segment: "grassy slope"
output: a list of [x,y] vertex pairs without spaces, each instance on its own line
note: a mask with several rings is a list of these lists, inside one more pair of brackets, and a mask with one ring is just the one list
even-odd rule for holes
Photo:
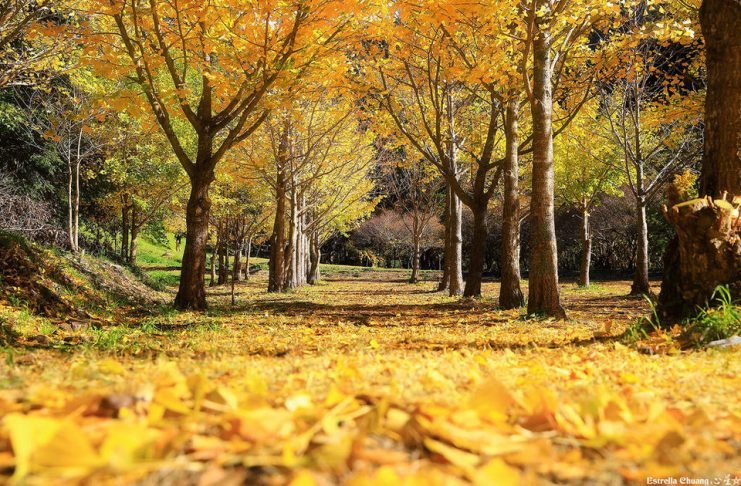
[[54,332],[55,324],[81,321],[94,322],[110,320],[117,316],[128,314],[135,308],[141,306],[151,307],[164,301],[164,296],[146,286],[127,268],[105,259],[87,255],[72,255],[30,243],[19,237],[0,232],[0,320],[11,324],[15,330],[24,334],[46,335]]

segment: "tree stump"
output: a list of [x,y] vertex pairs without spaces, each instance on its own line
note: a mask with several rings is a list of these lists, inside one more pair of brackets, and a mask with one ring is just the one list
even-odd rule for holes
[[734,300],[741,297],[741,219],[739,215],[741,196],[737,196],[730,203],[727,198],[714,200],[709,197],[690,200],[665,209],[665,215],[677,233],[664,255],[665,272],[657,310],[662,325],[670,325],[697,313],[698,308],[712,303],[711,298],[717,286],[727,284]]

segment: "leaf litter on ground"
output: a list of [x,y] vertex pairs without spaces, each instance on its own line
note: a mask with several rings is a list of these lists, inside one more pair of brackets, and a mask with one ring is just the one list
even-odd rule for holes
[[[75,483],[156,484],[422,484],[645,484],[647,477],[737,478],[741,472],[741,405],[738,398],[739,350],[680,351],[664,355],[645,355],[615,339],[647,309],[643,301],[621,297],[629,291],[626,283],[609,282],[590,292],[562,286],[571,319],[565,322],[525,320],[518,311],[497,311],[492,298],[463,303],[431,291],[433,284],[404,285],[386,273],[361,280],[339,277],[325,284],[278,296],[266,295],[261,278],[238,286],[238,306],[228,306],[229,293],[218,287],[212,291],[213,309],[204,314],[170,314],[152,322],[150,317],[127,318],[125,325],[95,329],[58,329],[50,334],[51,345],[30,347],[21,332],[18,346],[7,349],[0,382],[0,478],[19,484]],[[484,295],[496,296],[496,284],[485,284]]]

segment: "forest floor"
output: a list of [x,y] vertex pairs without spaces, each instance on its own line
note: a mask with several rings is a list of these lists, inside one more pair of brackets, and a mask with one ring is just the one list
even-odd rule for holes
[[[236,286],[236,305],[232,305],[229,286],[209,288],[210,309],[204,313],[175,313],[164,304],[144,312],[123,308],[92,326],[55,326],[45,319],[15,320],[13,343],[0,348],[5,353],[0,372],[0,483],[11,478],[23,484],[77,483],[154,484],[404,484],[646,484],[649,477],[704,479],[710,484],[740,484],[741,468],[740,350],[679,351],[668,336],[655,355],[637,349],[620,336],[650,309],[642,299],[628,298],[629,282],[599,282],[587,291],[561,284],[569,321],[527,320],[521,311],[498,311],[495,304],[498,283],[485,283],[483,299],[464,303],[436,292],[432,280],[411,286],[402,272],[366,272],[357,270],[333,271],[322,284],[279,295],[266,294],[265,271]],[[172,287],[159,298],[172,299]]]

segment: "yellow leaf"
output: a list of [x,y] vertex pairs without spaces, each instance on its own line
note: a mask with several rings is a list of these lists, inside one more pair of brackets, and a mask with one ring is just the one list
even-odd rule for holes
[[5,417],[4,423],[9,433],[10,439],[15,455],[16,466],[14,476],[17,479],[23,478],[30,470],[30,460],[32,455],[37,449],[50,441],[61,427],[61,422],[55,419],[43,417],[26,416],[21,414],[12,414]]
[[19,479],[36,470],[45,468],[62,469],[68,474],[82,474],[100,465],[100,458],[83,432],[72,421],[41,417],[27,416],[20,414],[11,414],[5,418],[5,424],[8,429],[16,460],[15,478]]
[[430,438],[426,438],[423,443],[427,449],[441,456],[450,463],[460,468],[465,472],[469,472],[470,471],[479,464],[480,460],[479,456],[456,448]]
[[474,484],[482,486],[516,486],[520,484],[520,471],[508,465],[502,459],[495,458],[476,471],[474,475]]
[[125,373],[125,368],[118,362],[114,360],[109,358],[101,361],[98,364],[98,370],[102,373],[106,374],[121,375]]
[[153,452],[152,448],[156,439],[159,435],[158,431],[150,429],[143,425],[119,422],[117,422],[109,426],[106,437],[100,449],[101,456],[113,467],[120,469],[148,459],[152,459]]
[[173,412],[184,414],[189,414],[191,410],[182,400],[172,388],[158,389],[155,395],[154,401],[164,407],[164,408]]
[[316,486],[317,482],[309,471],[305,470],[301,470],[295,475],[288,484],[288,486]]
[[506,421],[509,408],[516,402],[513,397],[503,384],[495,379],[490,379],[479,388],[469,399],[469,406],[477,412],[480,417],[496,422]]

